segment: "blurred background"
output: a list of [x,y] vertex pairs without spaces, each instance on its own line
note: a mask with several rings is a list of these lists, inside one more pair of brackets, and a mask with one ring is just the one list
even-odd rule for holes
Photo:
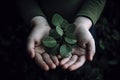
[[[15,0],[1,0],[0,5],[0,80],[5,80],[9,79],[16,80],[43,80],[41,76],[44,75],[39,72],[42,72],[36,64],[32,61],[31,61],[26,53],[26,41],[27,37],[30,32],[32,28],[29,26],[24,25],[24,23],[19,15],[18,11],[15,5]],[[96,28],[96,38],[97,36],[96,45],[97,49],[96,54],[92,63],[86,62],[86,64],[75,74],[80,74],[81,76],[81,80],[120,80],[119,73],[120,75],[120,46],[120,14],[120,5],[119,0],[108,0],[106,4],[106,6],[100,18],[95,26]],[[69,80],[76,80],[80,77],[79,75],[75,75],[72,73],[69,75],[66,74],[68,73],[65,73],[65,80],[68,80],[67,78],[69,77],[70,78]],[[54,74],[49,75],[52,79],[49,78],[48,80],[59,80],[55,74],[59,72],[54,73],[52,72],[53,71],[49,72]],[[48,75],[48,74],[44,73],[47,77]],[[64,75],[64,74],[60,73],[60,75]],[[72,75],[72,77],[69,76]]]

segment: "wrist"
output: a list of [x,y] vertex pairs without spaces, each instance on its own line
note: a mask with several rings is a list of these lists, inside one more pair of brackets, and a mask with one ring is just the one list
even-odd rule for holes
[[80,28],[87,29],[89,30],[92,25],[92,22],[89,18],[81,16],[79,17],[77,17],[74,22],[74,23],[76,26],[76,28]]
[[31,25],[38,26],[36,25],[48,26],[48,23],[45,17],[41,16],[37,16],[33,17],[31,21]]

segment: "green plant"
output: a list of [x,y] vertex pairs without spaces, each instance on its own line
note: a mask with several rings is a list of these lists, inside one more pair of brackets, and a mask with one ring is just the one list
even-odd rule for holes
[[67,57],[69,56],[71,51],[72,51],[72,48],[76,46],[77,41],[75,36],[74,34],[75,26],[74,24],[70,24],[67,20],[63,19],[62,16],[58,15],[60,14],[55,14],[52,18],[52,23],[54,27],[54,28],[50,30],[49,36],[48,36],[42,40],[43,45],[47,48],[46,49],[48,52],[49,53],[53,55],[58,55],[60,53],[61,56],[63,57]]

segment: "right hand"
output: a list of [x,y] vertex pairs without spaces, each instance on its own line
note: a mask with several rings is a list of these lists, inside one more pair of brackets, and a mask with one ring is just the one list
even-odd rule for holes
[[31,33],[28,38],[27,48],[28,54],[29,52],[30,57],[35,59],[35,61],[38,65],[39,66],[43,69],[47,71],[50,69],[55,69],[56,67],[59,63],[58,58],[55,56],[49,55],[47,52],[46,53],[44,48],[41,44],[41,42],[43,38],[49,35],[50,27],[47,21],[44,17],[38,16],[36,18],[35,16],[32,20],[32,24],[34,27]]

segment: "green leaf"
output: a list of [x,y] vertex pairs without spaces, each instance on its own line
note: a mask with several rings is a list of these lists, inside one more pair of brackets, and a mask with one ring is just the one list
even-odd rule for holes
[[77,43],[75,44],[67,44],[67,46],[71,47],[69,48],[73,48],[77,47]]
[[52,18],[52,24],[55,26],[60,26],[62,24],[63,20],[62,16],[58,15],[60,14],[55,14]]
[[60,47],[60,55],[63,57],[68,57],[69,56],[71,51],[72,51],[72,49],[64,44]]
[[67,34],[64,36],[72,39],[76,39],[76,38],[75,34],[71,33]]
[[63,29],[68,26],[69,26],[69,25],[68,21],[64,19],[61,25],[61,29],[62,27]]
[[50,48],[55,47],[57,43],[55,39],[52,37],[49,36],[45,38],[42,40],[42,42],[45,47],[49,47]]
[[61,36],[63,36],[63,30],[59,27],[57,25],[56,29],[57,33]]
[[59,54],[59,50],[60,46],[58,43],[55,47],[50,50],[52,55],[58,55]]
[[75,25],[73,24],[69,24],[69,26],[66,26],[65,29],[65,33],[67,34],[74,33],[75,29]]
[[[72,46],[72,48],[76,46],[77,44],[77,40],[75,35],[70,33],[71,34],[67,34],[66,33],[65,38],[69,38],[64,40],[66,41],[65,42],[69,43],[67,44],[70,45],[71,48]],[[71,40],[72,40],[72,41],[71,42]]]
[[74,44],[78,41],[76,39],[72,38],[65,37],[65,41],[70,44]]
[[56,29],[52,29],[51,28],[50,33],[49,35],[55,39],[59,39],[61,36],[57,33]]

